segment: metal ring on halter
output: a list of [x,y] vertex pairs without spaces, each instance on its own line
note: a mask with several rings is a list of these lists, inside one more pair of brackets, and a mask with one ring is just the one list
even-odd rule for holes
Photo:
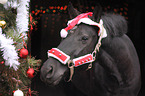
[[93,61],[95,61],[97,52],[95,49],[92,53],[93,59]]
[[73,61],[71,60],[69,60],[68,63],[68,67],[70,68],[74,67]]
[[69,60],[68,62],[68,66],[70,70],[70,76],[68,81],[67,82],[71,81],[74,73],[74,65],[72,60]]

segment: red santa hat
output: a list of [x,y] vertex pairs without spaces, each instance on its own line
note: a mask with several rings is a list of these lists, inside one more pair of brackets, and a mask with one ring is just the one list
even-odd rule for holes
[[101,32],[104,31],[103,37],[101,38],[105,38],[107,35],[105,28],[102,26],[103,24],[102,18],[99,23],[93,21],[87,16],[91,16],[94,14],[91,12],[87,12],[89,13],[84,13],[79,15],[75,18],[67,22],[69,23],[66,25],[69,25],[65,28],[61,30],[60,34],[62,38],[66,38],[68,34],[68,30],[70,30],[77,24],[84,23],[89,25],[98,26],[99,28],[98,34],[99,36]]

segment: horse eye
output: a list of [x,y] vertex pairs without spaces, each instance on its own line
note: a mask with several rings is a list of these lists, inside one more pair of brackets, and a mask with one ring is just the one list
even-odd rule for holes
[[88,36],[84,36],[83,35],[82,40],[88,40]]

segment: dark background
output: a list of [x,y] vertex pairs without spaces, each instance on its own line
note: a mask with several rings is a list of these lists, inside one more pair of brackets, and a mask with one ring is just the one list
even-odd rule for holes
[[[37,21],[37,24],[35,25],[31,35],[31,50],[32,56],[34,56],[38,59],[42,59],[42,63],[43,62],[47,59],[47,51],[53,47],[55,47],[60,43],[61,39],[59,33],[61,29],[66,27],[66,23],[69,19],[69,16],[67,12],[67,5],[70,0],[31,0],[31,10],[33,18]],[[142,76],[142,88],[140,92],[139,96],[144,96],[145,94],[144,90],[145,90],[144,85],[145,87],[145,64],[144,60],[145,54],[145,28],[144,30],[145,23],[144,25],[145,19],[145,11],[144,2],[140,0],[71,0],[71,1],[76,9],[77,8],[79,11],[84,12],[93,11],[94,6],[100,3],[103,8],[104,12],[112,12],[115,14],[119,14],[125,17],[128,22],[128,31],[127,35],[130,37],[136,48],[140,61]],[[63,83],[55,88],[53,87],[47,87],[39,78],[39,72],[38,74],[32,81],[32,88],[38,91],[39,92],[39,96],[58,96],[57,94],[59,94],[59,96],[64,96],[64,92],[70,84],[66,85]],[[67,90],[69,95],[74,93]],[[61,87],[65,85],[67,87]]]

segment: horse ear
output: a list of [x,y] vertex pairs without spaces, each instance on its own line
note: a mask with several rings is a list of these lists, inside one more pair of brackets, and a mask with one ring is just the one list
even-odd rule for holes
[[80,14],[82,13],[80,12],[74,8],[71,2],[69,2],[68,7],[68,11],[71,19],[72,19],[79,15]]
[[95,7],[93,11],[93,18],[92,19],[97,22],[99,22],[101,18],[102,12],[102,7],[99,5],[95,6]]

